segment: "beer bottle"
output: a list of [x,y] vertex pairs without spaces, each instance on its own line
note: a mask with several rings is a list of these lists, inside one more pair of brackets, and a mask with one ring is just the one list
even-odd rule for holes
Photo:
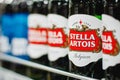
[[[68,55],[67,56],[68,52],[68,30],[67,21],[68,15],[69,5],[68,0],[52,0],[51,3],[50,11],[48,15],[49,30],[48,31],[48,46],[49,44],[48,51],[48,58],[50,62],[50,66],[54,68],[60,69],[61,70],[67,71],[69,70],[69,66]],[[67,80],[67,77],[65,76],[60,75],[52,73],[50,75],[51,80],[57,80],[55,79],[63,80]]]
[[[91,0],[93,1],[89,0],[89,14],[92,15],[101,20],[102,18],[102,14],[104,11],[104,1],[102,0]],[[102,68],[102,56],[100,59],[92,64],[89,71],[92,72],[90,74],[92,75],[90,77],[98,79],[100,79],[104,77],[104,70]],[[102,27],[102,24],[101,25]]]
[[[11,50],[10,49],[11,45],[11,41],[13,37],[13,29],[12,31],[13,27],[12,23],[14,22],[12,22],[13,18],[13,12],[12,5],[11,4],[7,4],[4,9],[4,11],[1,18],[1,24],[2,28],[1,26],[2,33],[1,38],[1,52],[2,52],[6,54],[11,54]],[[2,66],[8,69],[11,69],[11,63],[6,61],[2,61]]]
[[[69,32],[69,57],[71,65],[70,70],[72,72],[76,74],[80,74],[81,75],[90,77],[95,78],[101,78],[101,76],[99,77],[95,75],[96,73],[97,69],[98,70],[100,69],[98,68],[95,70],[95,66],[96,67],[100,65],[99,63],[100,63],[99,59],[101,59],[102,55],[101,53],[102,45],[100,36],[99,31],[99,30],[101,26],[101,21],[92,15],[95,14],[93,15],[97,14],[95,8],[96,10],[96,4],[97,2],[93,0],[89,0],[89,2],[84,0],[72,0],[72,5],[70,9],[70,15],[71,15],[68,20]],[[88,37],[88,35],[93,35],[95,41],[94,46],[90,43],[94,43],[90,40],[92,40],[92,38],[87,39]],[[69,80],[78,80],[76,79],[72,79],[72,78]],[[95,48],[95,46],[100,46],[97,48]],[[98,33],[98,35],[94,35],[97,33]],[[95,74],[93,73],[95,72]],[[101,72],[101,69],[100,70]]]
[[[118,35],[120,31],[119,31],[118,27],[119,29],[120,23],[120,16],[119,18],[120,13],[119,12],[120,8],[120,4],[119,0],[116,3],[116,0],[106,0],[107,3],[106,4],[104,14],[102,16],[103,26],[104,30],[103,28],[102,38],[102,42],[103,48],[102,46],[103,56],[103,68],[105,71],[105,76],[106,80],[119,80],[120,78],[120,72],[119,74],[120,67],[120,63],[119,59],[120,59],[119,55],[120,51],[119,46],[120,48],[119,43],[120,45],[119,37]],[[112,41],[109,41],[110,39]],[[109,40],[108,39],[109,36]]]
[[[48,66],[49,63],[47,55],[48,51],[47,53],[47,18],[46,16],[48,12],[48,0],[47,3],[44,1],[37,1],[39,2],[34,2],[32,6],[32,10],[30,16],[29,14],[28,23],[29,27],[28,34],[28,42],[29,40],[28,49],[28,53],[31,59],[31,61],[41,64]],[[48,72],[42,70],[34,69],[36,68],[31,68],[29,74],[29,76],[36,80],[47,80],[47,74]],[[35,33],[37,34],[34,34]]]
[[[29,12],[28,11],[28,7],[26,2],[22,2],[17,5],[17,8],[18,9],[14,10],[13,21],[13,26],[12,24],[13,28],[13,37],[11,41],[11,47],[12,45],[11,50],[11,55],[25,60],[29,60],[30,59],[28,55],[27,54],[27,44],[28,46],[27,33],[28,30],[27,25],[27,20]],[[16,72],[21,74],[26,75],[27,69],[28,69],[27,66],[22,65],[15,63],[13,65],[13,70]]]
[[[71,7],[70,7],[70,13],[69,14],[70,14],[70,17],[71,15],[75,15],[75,14],[88,14],[89,13],[89,7],[86,1],[83,0],[71,0]],[[80,74],[81,75],[82,74],[88,73],[86,72],[86,69],[88,72],[87,67],[80,67],[75,65],[70,59],[70,72],[75,73],[75,74]],[[78,79],[70,78],[70,80],[78,80]],[[68,25],[69,25],[69,22],[68,22]],[[71,56],[69,55],[69,57]],[[69,21],[69,20],[68,20]],[[70,27],[70,26],[69,26]]]

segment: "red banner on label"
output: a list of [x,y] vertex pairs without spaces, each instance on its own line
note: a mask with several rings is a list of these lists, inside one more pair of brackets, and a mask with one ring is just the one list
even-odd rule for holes
[[69,46],[70,50],[79,51],[84,51],[95,52],[99,52],[101,49],[101,40],[99,36],[98,35],[97,31],[95,30],[80,31],[79,31],[72,29],[70,30],[69,39]]
[[49,46],[58,47],[64,47],[68,46],[68,40],[67,42],[68,38],[66,34],[65,34],[63,29],[61,28],[56,28],[54,29],[49,29],[48,32],[48,42]]
[[47,30],[49,29],[45,28],[29,28],[28,33],[28,39],[29,43],[34,44],[47,44],[48,43],[47,40],[48,36],[47,33],[48,35]]
[[104,31],[102,34],[102,50],[104,54],[115,55],[117,55],[119,52],[120,51],[118,42],[117,41],[114,36],[112,31]]

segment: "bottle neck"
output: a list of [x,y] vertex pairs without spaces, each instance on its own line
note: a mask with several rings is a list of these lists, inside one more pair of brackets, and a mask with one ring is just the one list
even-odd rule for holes
[[13,12],[12,5],[8,4],[5,8],[5,14],[12,14]]
[[18,13],[28,13],[29,11],[28,10],[28,6],[26,2],[21,2],[18,6]]
[[48,2],[49,1],[45,0],[43,2],[42,8],[43,6],[43,9],[42,14],[47,15],[48,13]]
[[65,17],[68,17],[69,7],[69,2],[64,0],[60,0],[62,1],[53,1],[51,2],[51,6],[50,13],[57,14],[61,15]]
[[111,1],[107,1],[105,8],[104,13],[112,16],[115,17],[115,8],[116,10],[115,2],[110,0]]
[[105,2],[102,0],[97,0],[96,3],[95,8],[96,6],[95,11],[95,15],[98,19],[102,19],[102,16],[101,16],[104,12],[104,8]]
[[75,14],[89,14],[89,6],[87,1],[79,0],[81,1],[72,2],[71,8],[71,12],[70,15]]
[[32,10],[31,13],[41,13],[42,11],[42,6],[43,2],[34,2],[32,6]]

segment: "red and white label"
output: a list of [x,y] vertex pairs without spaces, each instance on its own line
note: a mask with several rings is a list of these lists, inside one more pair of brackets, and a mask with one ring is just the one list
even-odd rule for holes
[[29,28],[28,35],[28,39],[30,44],[47,44],[47,28]]
[[112,66],[114,66],[118,64],[120,64],[120,35],[119,37],[120,31],[120,21],[109,15],[103,14],[102,17],[103,25],[104,27],[102,35],[102,46],[103,60],[103,68],[104,70]]
[[115,39],[112,31],[104,31],[102,34],[102,50],[104,54],[116,55],[116,53],[119,53],[119,48],[117,40]]
[[49,46],[56,47],[63,47],[67,46],[67,35],[65,34],[63,29],[61,28],[57,28],[53,29],[49,29],[48,32],[48,42]]
[[93,62],[95,62],[99,60],[102,56],[101,49],[102,51],[102,42],[100,36],[101,32],[102,22],[98,19],[96,17],[84,14],[77,14],[70,16],[68,20],[69,32],[69,40],[68,38],[69,44],[69,50],[68,57],[69,55],[69,60],[71,60],[74,65],[79,67],[83,67]]
[[48,52],[48,44],[47,46],[48,42],[47,39],[48,41],[48,34],[47,36],[48,32],[48,23],[47,16],[40,14],[35,14],[37,13],[33,14],[30,14],[28,17],[28,28],[29,26],[28,31],[28,39],[29,43],[27,48],[27,52],[31,58],[36,59],[42,57],[42,56],[47,54]]
[[60,58],[61,58],[65,57],[68,53],[68,33],[67,35],[68,31],[68,27],[67,29],[68,25],[67,26],[68,19],[63,16],[55,14],[48,14],[48,21],[49,25],[48,36],[48,46],[49,44],[48,51],[48,57],[49,61],[55,61],[59,59]]
[[101,40],[98,35],[96,30],[92,30],[82,31],[77,31],[73,29],[70,30],[69,40],[70,42],[69,41],[70,48],[69,46],[70,50],[79,51],[86,51],[93,52],[98,51],[101,47],[101,42],[100,44]]

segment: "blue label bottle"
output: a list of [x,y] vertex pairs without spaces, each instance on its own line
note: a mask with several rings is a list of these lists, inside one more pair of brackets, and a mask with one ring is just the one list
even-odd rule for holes
[[[12,5],[8,4],[7,6],[6,4],[5,10],[3,11],[6,11],[2,14],[1,19],[1,51],[6,54],[11,54],[11,43],[13,36],[13,14]],[[6,61],[2,61],[2,66],[6,68],[10,69],[12,65],[11,64],[11,63]]]
[[[30,60],[29,56],[27,54],[27,44],[28,46],[27,33],[28,29],[27,26],[28,28],[27,24],[27,20],[29,12],[28,11],[28,7],[26,3],[27,2],[21,2],[21,3],[17,5],[17,11],[14,10],[15,12],[13,16],[13,26],[12,24],[13,28],[13,37],[11,41],[11,55],[25,60]],[[26,75],[27,75],[27,71],[29,71],[29,68],[26,66],[18,64],[14,64],[14,71],[21,74]]]

